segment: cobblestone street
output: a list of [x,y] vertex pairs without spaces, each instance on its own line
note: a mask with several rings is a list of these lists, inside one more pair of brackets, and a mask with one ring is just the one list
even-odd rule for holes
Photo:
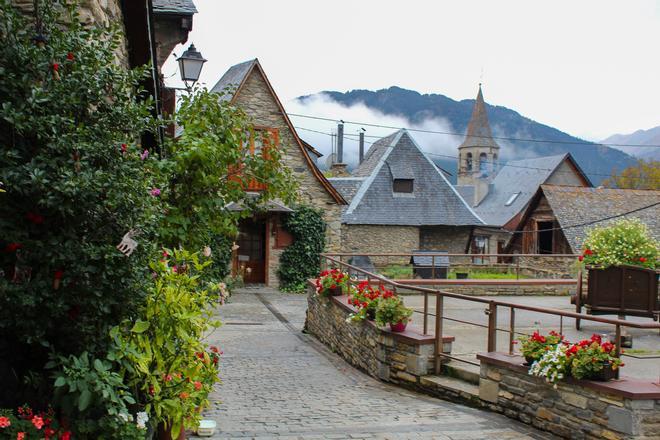
[[224,325],[207,338],[208,342],[220,346],[224,352],[221,370],[223,382],[211,397],[212,407],[204,413],[206,417],[216,420],[218,427],[214,438],[364,439],[368,438],[395,439],[433,438],[440,439],[546,439],[552,437],[499,415],[465,407],[411,392],[380,382],[356,370],[321,345],[312,337],[301,332],[305,320],[306,295],[287,295],[268,289],[246,288],[235,293],[229,304],[221,307],[219,313]]

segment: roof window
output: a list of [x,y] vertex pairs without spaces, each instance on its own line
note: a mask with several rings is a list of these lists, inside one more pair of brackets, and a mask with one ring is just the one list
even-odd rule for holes
[[413,179],[393,179],[393,192],[398,193],[413,193]]
[[517,198],[521,193],[522,192],[516,192],[511,195],[505,204],[505,206],[509,206],[513,204]]

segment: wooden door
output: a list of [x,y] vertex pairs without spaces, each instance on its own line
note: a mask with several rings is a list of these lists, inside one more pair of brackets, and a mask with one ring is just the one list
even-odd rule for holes
[[239,273],[243,275],[245,283],[265,283],[266,265],[266,225],[265,221],[245,220],[240,223],[237,243],[238,247],[236,259],[236,265]]

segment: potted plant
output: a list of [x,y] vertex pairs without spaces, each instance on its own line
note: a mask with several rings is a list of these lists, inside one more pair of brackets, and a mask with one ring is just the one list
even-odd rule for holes
[[583,304],[587,306],[588,313],[630,315],[656,318],[654,312],[660,309],[660,302],[657,295],[658,283],[658,259],[660,255],[660,245],[651,235],[646,225],[637,219],[622,219],[608,226],[594,228],[588,234],[583,243],[583,253],[577,259],[588,269],[588,285],[586,298],[579,298],[577,310],[579,313]]
[[393,296],[389,296],[386,298],[382,298],[379,302],[376,312],[376,323],[381,326],[388,324],[393,332],[403,332],[413,313],[413,309],[404,306],[403,302],[399,297]]
[[350,285],[350,278],[349,274],[338,269],[332,269],[321,272],[316,281],[316,291],[318,295],[325,296],[339,296],[345,293],[348,293]]
[[584,340],[570,346],[567,351],[567,356],[569,356],[571,363],[570,369],[571,375],[577,379],[591,379],[601,381],[607,381],[615,378],[618,369],[624,365],[619,357],[614,356],[615,349],[615,345],[607,341],[603,343],[599,335],[593,335],[591,339]]
[[533,362],[528,373],[531,375],[544,378],[546,382],[554,384],[555,389],[557,386],[557,382],[567,376],[570,371],[570,359],[567,355],[568,346],[565,344],[559,344],[553,347],[548,346],[548,350],[545,351],[541,358]]
[[358,286],[350,291],[350,296],[348,303],[356,307],[358,311],[350,315],[348,319],[349,321],[354,322],[361,321],[365,319],[374,320],[376,316],[376,312],[380,299],[394,296],[394,293],[380,285],[376,289],[367,281],[363,281],[358,284]]
[[525,336],[518,339],[521,344],[520,350],[526,361],[526,365],[530,365],[534,362],[540,360],[546,352],[553,349],[563,341],[563,336],[556,332],[552,331],[547,335],[542,335],[536,330],[531,336]]

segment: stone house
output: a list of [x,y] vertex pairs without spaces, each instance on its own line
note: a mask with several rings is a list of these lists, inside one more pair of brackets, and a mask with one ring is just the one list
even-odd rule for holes
[[[444,174],[423,152],[408,131],[400,130],[375,142],[368,151],[363,161],[353,172],[351,177],[337,177],[329,179],[349,203],[342,213],[341,239],[343,252],[372,254],[377,253],[407,253],[420,249],[466,253],[474,226],[485,224],[448,181]],[[402,258],[401,263],[407,262],[407,258]]]
[[[577,187],[550,185],[541,185],[522,215],[521,220],[508,247],[508,252],[554,254],[570,254],[581,253],[583,240],[591,227],[605,225],[621,218],[637,218],[646,224],[655,238],[660,240],[660,190],[641,190]],[[637,211],[626,215],[620,215],[631,211]],[[598,221],[611,217],[616,217],[605,221]]]
[[[220,99],[229,101],[234,105],[240,108],[252,119],[255,129],[269,131],[276,147],[284,148],[283,161],[292,171],[299,184],[299,202],[321,209],[326,225],[326,247],[328,251],[339,251],[341,239],[340,219],[342,207],[346,205],[345,199],[330,183],[316,166],[316,159],[320,154],[310,145],[301,140],[288,117],[286,112],[258,60],[254,59],[231,67],[213,87],[212,91],[220,94]],[[240,222],[237,242],[238,248],[233,257],[232,267],[234,272],[247,268],[251,270],[245,274],[246,282],[278,286],[277,270],[282,252],[291,242],[291,237],[282,225],[283,214],[292,210],[277,201],[270,201],[265,212]],[[252,192],[260,189],[256,188],[249,188]]]
[[500,147],[493,138],[488,118],[482,91],[480,86],[468,126],[465,140],[459,147],[459,163],[456,189],[487,226],[475,228],[469,252],[476,254],[487,254],[504,253],[512,235],[519,223],[523,212],[541,185],[546,184],[585,187],[592,187],[591,182],[569,153],[559,155],[509,161],[504,165],[500,165]]

